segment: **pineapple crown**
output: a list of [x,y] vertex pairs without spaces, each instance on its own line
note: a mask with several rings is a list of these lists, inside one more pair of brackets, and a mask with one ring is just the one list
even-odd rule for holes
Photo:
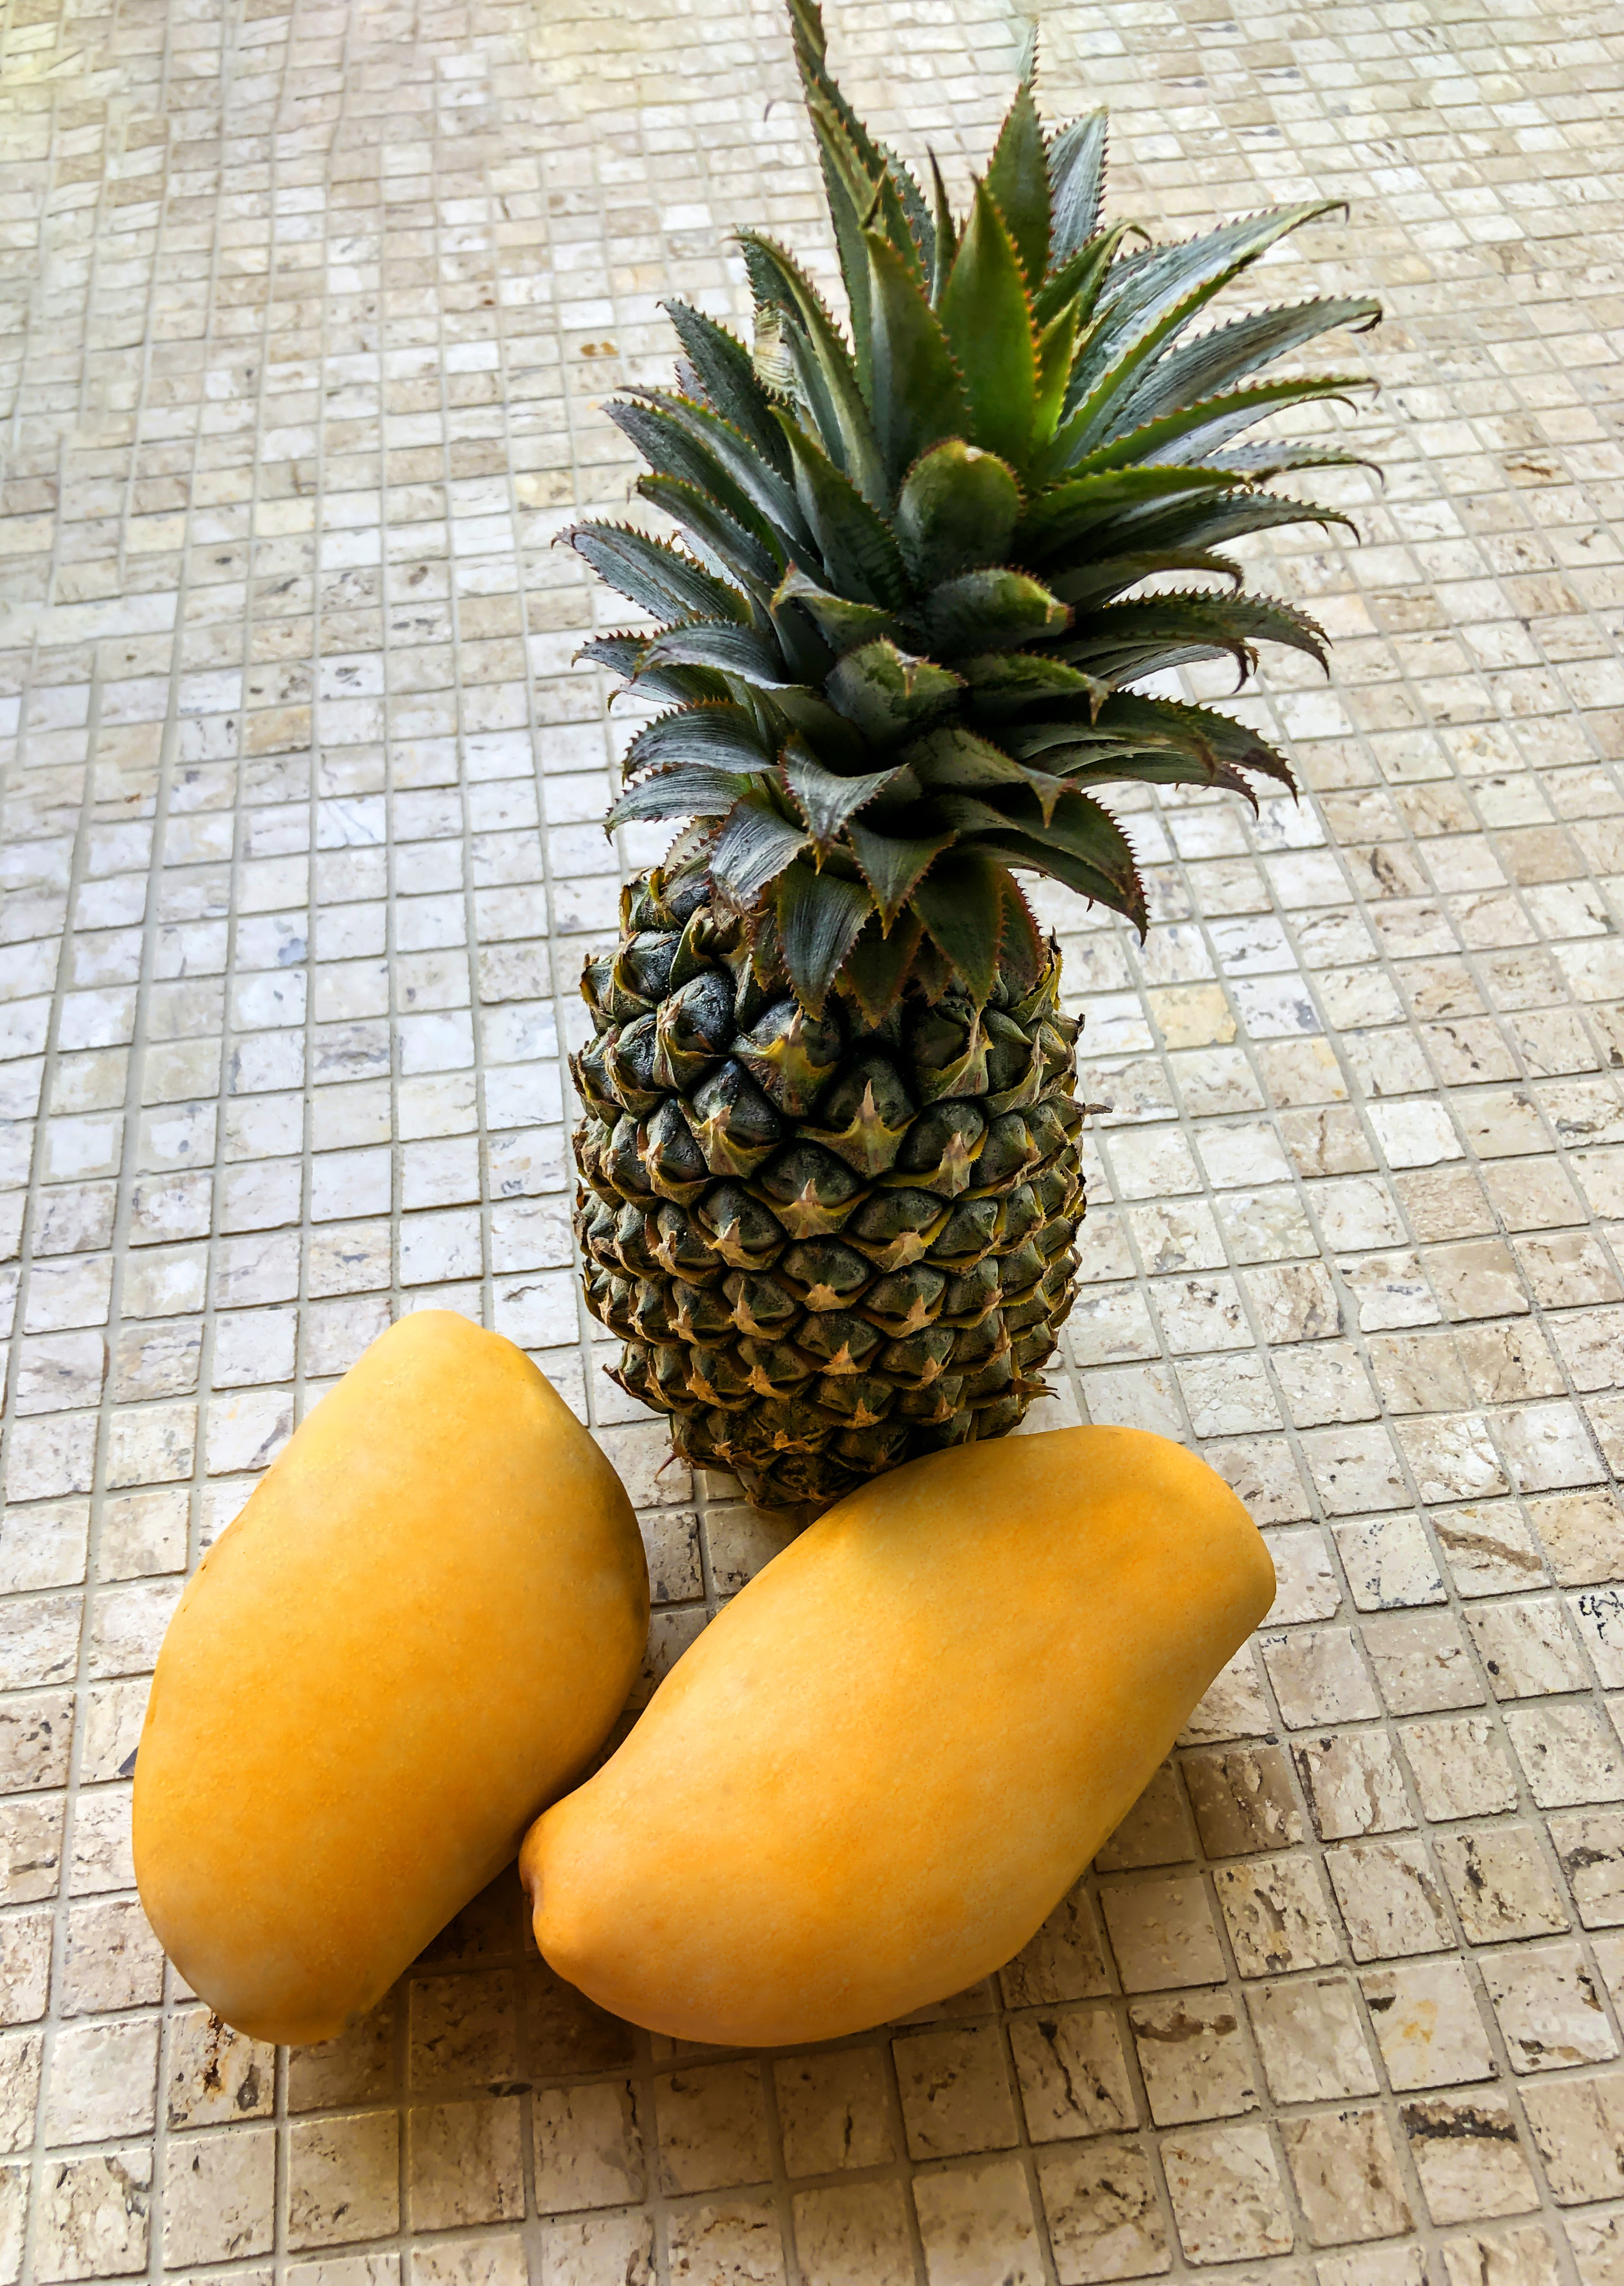
[[[784,978],[812,1014],[835,989],[879,1023],[908,988],[934,1001],[953,983],[984,1003],[998,974],[1036,978],[1043,948],[1014,871],[1045,873],[1145,925],[1144,894],[1128,840],[1092,790],[1108,780],[1226,786],[1254,800],[1249,774],[1294,785],[1283,757],[1225,713],[1132,689],[1156,670],[1231,655],[1243,682],[1263,638],[1325,658],[1322,629],[1289,603],[1250,595],[1221,542],[1276,524],[1348,518],[1261,487],[1285,470],[1368,463],[1334,445],[1231,442],[1272,411],[1367,385],[1360,375],[1250,376],[1330,327],[1374,324],[1382,311],[1370,297],[1321,298],[1265,309],[1183,339],[1196,313],[1279,240],[1336,201],[1279,206],[1179,243],[1123,250],[1131,224],[1100,224],[1107,115],[1099,110],[1045,136],[1028,71],[964,218],[953,215],[933,154],[931,201],[898,156],[872,139],[829,75],[816,0],[790,0],[796,57],[816,135],[847,298],[845,333],[792,255],[758,232],[739,234],[755,303],[753,348],[690,305],[666,305],[684,350],[674,389],[639,388],[609,409],[649,466],[636,490],[680,529],[682,545],[604,521],[575,526],[571,541],[609,583],[661,624],[595,639],[584,651],[670,706],[634,739],[611,821],[691,818],[666,858],[667,877],[702,868],[712,900],[744,917],[759,974]],[[1165,573],[1217,575],[1231,584],[1132,593]]]

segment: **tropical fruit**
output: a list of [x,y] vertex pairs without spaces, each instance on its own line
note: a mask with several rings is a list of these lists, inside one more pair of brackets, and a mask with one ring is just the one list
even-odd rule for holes
[[431,1936],[511,1858],[527,1823],[589,1762],[621,1708],[646,1644],[647,1567],[635,1516],[609,1462],[521,1350],[448,1312],[409,1315],[381,1336],[310,1415],[188,1585],[162,1644],[137,1758],[133,1842],[141,1900],[162,1945],[192,1986],[227,2023],[266,2041],[319,2042],[373,2006]]
[[674,2038],[729,2045],[777,2045],[838,2038],[962,1990],[1011,1958],[1035,1932],[1139,1793],[1209,1683],[1269,1608],[1274,1576],[1265,1547],[1233,1492],[1202,1462],[1169,1442],[1130,1429],[1082,1427],[940,1454],[903,1467],[849,1495],[777,1555],[721,1612],[669,1674],[625,1744],[589,1781],[541,1816],[520,1854],[539,1944],[552,1966],[607,2009]]
[[642,388],[610,409],[650,468],[636,488],[678,540],[598,520],[575,529],[574,547],[655,624],[596,639],[587,652],[666,709],[633,740],[613,821],[690,817],[661,866],[627,892],[619,948],[586,971],[595,1039],[578,1059],[579,1214],[588,1307],[624,1339],[624,1386],[668,1415],[683,1454],[734,1470],[763,1503],[830,1498],[909,1456],[1013,1428],[1030,1403],[1071,1300],[1081,1194],[1071,1023],[1058,1009],[1058,969],[1015,877],[1045,874],[1144,925],[1146,899],[1129,840],[1097,797],[1109,781],[1234,789],[1293,783],[1287,761],[1246,724],[1135,685],[1186,662],[1233,658],[1243,677],[1265,639],[1324,658],[1320,629],[1290,603],[1245,594],[1227,540],[1334,513],[1265,489],[1266,478],[1354,459],[1323,438],[1234,442],[1265,416],[1360,385],[1334,372],[1257,379],[1277,356],[1381,313],[1365,296],[1308,300],[1187,334],[1217,294],[1329,201],[1277,207],[1178,244],[1129,247],[1131,225],[1100,223],[1106,114],[1045,134],[1028,77],[962,219],[871,137],[830,76],[813,0],[790,0],[797,52],[846,287],[844,332],[790,253],[760,233],[741,233],[755,307],[753,346],[681,302],[669,308],[683,351],[674,389]]

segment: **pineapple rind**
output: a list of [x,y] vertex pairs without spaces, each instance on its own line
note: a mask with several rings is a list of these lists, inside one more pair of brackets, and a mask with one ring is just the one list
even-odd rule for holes
[[762,985],[738,918],[717,911],[699,874],[669,886],[658,873],[634,884],[617,953],[587,965],[583,985],[596,1037],[572,1065],[586,1111],[574,1139],[581,1178],[575,1214],[589,1308],[626,1345],[615,1377],[630,1394],[670,1415],[675,1449],[692,1462],[733,1471],[762,1506],[831,1501],[877,1472],[930,1450],[1013,1428],[1045,1385],[1037,1377],[1075,1297],[1076,1232],[1083,1212],[1075,1059],[1077,1024],[1057,1005],[1058,953],[1052,946],[1035,986],[1001,974],[984,1007],[951,990],[932,1008],[915,995],[878,1029],[843,1011],[809,1021],[783,977]]

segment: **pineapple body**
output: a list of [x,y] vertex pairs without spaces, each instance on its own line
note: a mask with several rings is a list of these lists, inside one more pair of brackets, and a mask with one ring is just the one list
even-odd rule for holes
[[1076,1229],[1084,1210],[1074,1052],[1077,1027],[1057,1005],[1058,958],[1052,950],[1035,983],[1001,973],[983,1006],[950,989],[934,1004],[908,994],[877,1028],[840,1001],[809,1017],[784,978],[760,975],[740,921],[711,903],[702,873],[667,885],[658,872],[632,885],[617,952],[587,965],[583,987],[597,1036],[573,1063],[585,1115],[574,1140],[581,1178],[576,1216],[589,1309],[626,1344],[617,1378],[630,1393],[671,1415],[674,1446],[690,1462],[732,1470],[763,1506],[832,1500],[886,1468],[942,1446],[1006,1432],[1044,1387],[1037,1377],[1075,1297]]

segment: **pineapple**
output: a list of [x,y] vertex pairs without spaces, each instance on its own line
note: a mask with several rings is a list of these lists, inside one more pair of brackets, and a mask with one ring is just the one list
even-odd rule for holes
[[624,1343],[621,1385],[668,1415],[682,1455],[734,1471],[762,1505],[826,1502],[914,1454],[1017,1425],[1073,1299],[1081,1196],[1074,1022],[1060,1007],[1058,947],[1043,938],[1016,876],[1045,874],[1145,927],[1145,896],[1129,842],[1097,794],[1109,780],[1233,788],[1294,784],[1283,757],[1233,719],[1133,687],[1162,668],[1229,655],[1244,678],[1265,639],[1325,658],[1321,629],[1289,603],[1246,594],[1225,540],[1334,512],[1259,488],[1277,473],[1353,461],[1333,444],[1233,442],[1272,410],[1344,393],[1358,376],[1253,377],[1326,329],[1378,319],[1366,297],[1270,307],[1187,338],[1185,329],[1226,285],[1330,201],[1281,207],[1173,245],[1127,246],[1131,225],[1100,223],[1106,114],[1044,133],[1028,72],[964,217],[869,135],[831,78],[815,0],[790,0],[796,53],[820,155],[846,294],[844,331],[791,254],[759,233],[741,235],[756,311],[751,346],[689,305],[667,305],[683,351],[674,389],[639,388],[611,410],[649,467],[636,488],[681,540],[595,520],[570,535],[587,562],[657,624],[593,641],[586,653],[666,707],[634,740],[611,821],[688,819],[663,862],[625,892],[619,947],[584,972],[595,1038],[572,1062],[579,1097],[578,1229],[589,1307]]

